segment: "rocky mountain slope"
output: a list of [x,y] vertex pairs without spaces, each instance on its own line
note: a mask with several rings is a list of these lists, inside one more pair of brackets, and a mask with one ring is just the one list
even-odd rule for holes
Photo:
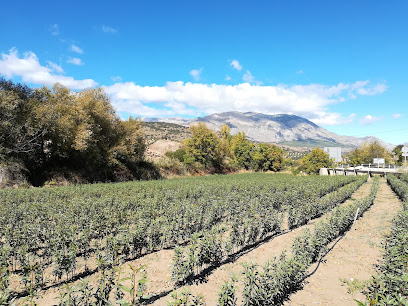
[[301,144],[304,143],[318,144],[321,146],[342,146],[353,147],[362,145],[366,141],[371,142],[375,140],[380,142],[386,149],[392,150],[394,145],[386,143],[379,139],[371,136],[362,138],[349,136],[342,136],[325,129],[304,118],[294,115],[283,114],[275,115],[268,115],[259,113],[249,112],[244,113],[238,112],[223,112],[193,119],[177,118],[153,118],[145,119],[145,121],[156,122],[165,122],[188,126],[197,122],[202,122],[206,123],[208,127],[214,130],[219,130],[223,124],[227,124],[231,129],[231,133],[245,132],[248,139],[259,142],[278,143],[291,143],[292,147],[297,142]]

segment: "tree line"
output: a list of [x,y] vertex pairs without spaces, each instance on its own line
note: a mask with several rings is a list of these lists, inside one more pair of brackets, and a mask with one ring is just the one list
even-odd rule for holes
[[101,88],[84,90],[79,92],[73,92],[60,84],[56,84],[50,89],[46,87],[33,89],[21,84],[0,78],[0,162],[4,166],[22,171],[31,183],[35,185],[40,185],[55,174],[71,176],[69,180],[82,179],[89,182],[100,181],[118,181],[136,178],[141,175],[140,169],[147,166],[144,162],[144,153],[146,148],[141,121],[130,118],[126,121],[120,120],[112,106],[109,97]]
[[[224,173],[229,172],[236,171],[241,169],[259,171],[280,171],[284,163],[283,150],[275,145],[263,143],[256,143],[247,139],[244,132],[240,132],[232,136],[228,125],[224,124],[218,133],[208,128],[205,123],[200,122],[190,127],[191,137],[185,140],[181,148],[174,152],[167,152],[166,156],[174,161],[178,162],[190,172]],[[170,163],[173,167],[177,167],[174,163]]]
[[[316,148],[298,162],[284,158],[284,151],[276,145],[249,141],[243,131],[232,136],[229,126],[224,124],[218,132],[213,131],[201,122],[190,127],[191,137],[185,140],[179,150],[166,153],[166,157],[154,163],[145,160],[146,141],[141,120],[131,118],[122,121],[112,107],[109,96],[101,88],[91,89],[74,92],[58,83],[52,87],[32,88],[0,77],[0,166],[28,180],[30,184],[39,186],[47,182],[61,179],[72,183],[118,181],[159,178],[163,174],[229,173],[241,170],[262,171],[279,171],[289,166],[295,174],[301,171],[307,173],[317,173],[321,167],[331,167],[333,162],[323,150]],[[353,164],[372,162],[373,157],[384,157],[387,163],[394,159],[402,162],[401,146],[396,147],[392,155],[376,141],[351,151],[345,156],[345,160]]]

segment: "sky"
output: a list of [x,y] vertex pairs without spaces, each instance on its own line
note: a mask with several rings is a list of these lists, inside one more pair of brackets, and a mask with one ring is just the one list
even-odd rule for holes
[[268,114],[294,114],[304,117],[333,132],[343,135],[362,137],[372,135],[395,145],[408,142],[408,108],[407,103],[408,75],[408,0],[385,1],[306,1],[302,0],[260,1],[197,1],[157,0],[141,1],[26,1],[3,2],[0,23],[0,76],[35,87],[50,86],[58,82],[75,91],[102,86],[110,97],[113,105],[122,118],[132,117],[182,117],[191,118],[225,111],[258,112]]

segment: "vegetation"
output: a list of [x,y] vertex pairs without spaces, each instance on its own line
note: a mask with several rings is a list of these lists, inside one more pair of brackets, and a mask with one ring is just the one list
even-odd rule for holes
[[318,174],[320,169],[323,168],[327,168],[332,166],[333,165],[333,161],[334,160],[330,159],[329,154],[323,151],[322,149],[318,148],[314,148],[311,152],[311,153],[305,156],[301,161],[301,163],[300,170],[310,174]]
[[[144,291],[145,276],[141,270],[134,270],[130,276],[135,284],[132,288],[124,284],[119,268],[121,264],[162,248],[175,248],[174,280],[182,280],[198,273],[204,268],[218,263],[246,246],[255,244],[265,237],[279,231],[285,211],[297,208],[300,212],[293,215],[302,215],[301,211],[309,211],[335,190],[340,190],[357,182],[362,177],[299,177],[258,173],[251,174],[190,178],[134,183],[81,185],[48,189],[41,188],[0,190],[0,196],[3,204],[0,208],[0,296],[5,296],[8,302],[19,293],[35,301],[39,290],[45,286],[61,286],[63,282],[70,282],[78,277],[93,274],[98,274],[98,284],[66,288],[61,299],[88,298],[103,300],[111,293],[118,291],[118,300],[130,301],[148,296]],[[26,280],[21,287],[10,288],[9,278]],[[133,299],[129,292],[136,295]]]
[[408,243],[408,184],[396,178],[395,176],[389,175],[387,179],[390,185],[400,198],[404,201],[402,211],[394,218],[391,232],[385,236],[385,240],[382,245],[382,259],[377,269],[377,274],[374,275],[368,287],[367,298],[364,304],[359,301],[359,305],[408,305],[408,251],[407,247]]
[[[177,162],[182,162],[188,171],[193,172],[222,173],[235,171],[241,169],[260,171],[281,171],[284,161],[283,152],[280,148],[269,144],[256,144],[246,139],[245,133],[239,133],[233,136],[230,133],[230,128],[226,125],[222,126],[219,135],[211,130],[203,123],[199,123],[190,127],[191,137],[186,139],[181,149],[174,152],[167,152],[165,156],[175,161],[174,166],[178,168]],[[158,162],[159,167],[165,172],[170,166],[170,162],[164,159]]]
[[292,247],[292,255],[288,256],[285,252],[269,261],[261,269],[254,263],[244,265],[244,274],[243,305],[273,305],[282,304],[284,300],[290,293],[299,288],[306,275],[306,271],[310,264],[318,260],[324,252],[327,245],[337,237],[342,235],[349,230],[354,220],[355,216],[359,217],[372,205],[379,186],[379,180],[377,176],[373,184],[369,195],[365,198],[349,205],[337,207],[326,220],[316,224],[313,232],[306,230],[299,236],[295,238]]
[[100,88],[73,92],[59,84],[55,84],[52,89],[45,88],[35,89],[0,78],[0,163],[8,165],[14,163],[19,164],[33,185],[40,185],[51,178],[57,173],[61,175],[86,181],[119,181],[137,178],[143,165],[145,146],[144,137],[141,122],[131,118],[127,121],[121,121],[116,114],[110,103],[108,95]]
[[338,205],[348,198],[367,178],[363,177],[344,177],[340,179],[329,181],[316,180],[312,178],[304,179],[302,186],[292,185],[300,179],[293,180],[286,176],[280,176],[280,179],[274,179],[274,195],[268,194],[269,190],[258,190],[256,194],[248,194],[252,200],[244,197],[244,203],[239,200],[234,202],[235,208],[230,210],[219,225],[215,225],[211,228],[205,229],[192,236],[187,246],[176,248],[173,259],[172,278],[177,283],[182,283],[202,272],[207,267],[219,264],[229,256],[240,252],[245,248],[281,231],[282,220],[284,212],[287,212],[289,226],[293,228],[304,224]]
[[395,147],[392,152],[393,157],[397,165],[403,165],[405,161],[405,157],[402,154],[402,148],[405,146],[403,145],[402,144]]
[[332,147],[334,146],[339,147],[343,147],[347,148],[351,147],[351,146],[333,142],[331,141],[320,140],[312,139],[307,139],[303,140],[282,142],[278,144],[294,147],[305,147],[309,148],[320,147]]
[[390,163],[392,160],[391,154],[383,147],[379,143],[378,141],[375,141],[371,143],[364,143],[361,148],[356,148],[348,153],[344,157],[347,162],[351,164],[356,165],[367,163],[373,163],[373,158],[384,158],[386,163]]

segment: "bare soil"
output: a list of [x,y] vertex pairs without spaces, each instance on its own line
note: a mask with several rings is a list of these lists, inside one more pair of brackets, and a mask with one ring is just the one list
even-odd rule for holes
[[176,141],[160,139],[154,142],[148,146],[146,153],[148,157],[154,160],[164,156],[164,154],[168,151],[175,151],[177,150],[181,147],[181,143]]

